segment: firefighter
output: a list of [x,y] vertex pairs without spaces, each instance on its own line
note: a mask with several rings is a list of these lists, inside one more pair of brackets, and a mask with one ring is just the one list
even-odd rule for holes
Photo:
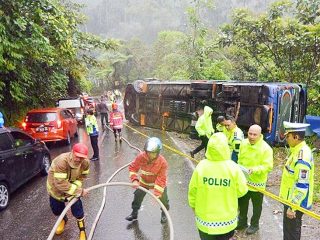
[[[284,166],[283,171],[280,188],[280,197],[294,204],[306,209],[310,209],[312,205],[314,184],[314,165],[312,152],[304,140],[305,135],[305,131],[309,124],[296,123],[292,123],[284,121],[283,123],[285,131],[286,140],[290,148],[290,153]],[[284,205],[283,220],[283,240],[299,240],[301,236],[301,231],[302,217],[303,213],[292,207]]]
[[273,168],[273,151],[271,147],[263,140],[263,136],[261,133],[261,127],[258,125],[252,125],[248,131],[248,138],[242,141],[238,157],[238,164],[242,166],[247,169],[248,174],[247,179],[249,186],[249,190],[247,194],[239,199],[239,220],[237,230],[241,230],[247,228],[247,221],[248,205],[251,198],[253,209],[253,214],[251,220],[250,227],[246,231],[247,235],[253,234],[259,230],[259,222],[262,210],[263,194],[257,191],[250,187],[250,185],[265,190],[268,174]]
[[124,117],[122,112],[118,109],[118,104],[116,103],[112,103],[112,112],[110,112],[110,117],[109,121],[110,125],[114,133],[115,141],[116,143],[119,136],[119,140],[120,144],[122,142],[121,131],[123,127],[123,121]]
[[190,152],[191,157],[194,158],[194,155],[203,149],[205,149],[206,150],[209,138],[214,132],[214,130],[212,124],[212,118],[211,118],[213,111],[213,109],[208,106],[206,106],[200,105],[198,109],[197,108],[197,113],[199,116],[199,118],[195,126],[196,129],[199,135],[201,142],[201,143],[197,148]]
[[237,225],[238,205],[238,198],[246,194],[248,190],[245,177],[239,166],[230,159],[230,152],[227,139],[223,133],[219,132],[212,135],[209,140],[206,154],[206,158],[199,163],[193,173],[189,184],[188,201],[195,214],[196,223],[200,236],[201,240],[218,239],[229,240],[233,235]]
[[[155,137],[150,137],[146,142],[144,147],[144,151],[139,154],[133,161],[129,166],[130,178],[134,185],[143,187],[149,190],[153,190],[153,194],[163,203],[167,210],[169,210],[169,202],[167,194],[167,178],[168,164],[166,160],[160,153],[162,146],[160,139]],[[132,203],[132,213],[124,219],[130,221],[137,220],[138,215],[138,211],[145,196],[147,193],[137,188],[134,193],[134,199]],[[167,219],[165,214],[162,210],[161,215],[161,223],[166,223]],[[139,171],[140,173],[140,179],[139,176]]]
[[238,156],[241,143],[244,138],[244,136],[243,132],[237,125],[235,119],[231,116],[227,116],[225,126],[227,130],[225,133],[226,133],[228,139],[228,143],[231,153],[231,159],[235,162],[237,163],[238,161]]
[[[88,149],[86,145],[82,143],[76,143],[73,147],[71,152],[61,154],[52,161],[47,180],[47,190],[49,194],[50,206],[54,215],[59,216],[63,211],[65,207],[65,202],[69,201],[75,197],[79,198],[71,208],[72,215],[77,219],[77,221],[80,232],[79,240],[85,240],[86,238],[84,219],[84,213],[81,199],[79,197],[83,197],[88,194],[88,190],[82,187],[82,182],[87,176],[89,172]],[[60,223],[55,233],[59,235],[63,233],[66,224],[68,220],[66,214]]]

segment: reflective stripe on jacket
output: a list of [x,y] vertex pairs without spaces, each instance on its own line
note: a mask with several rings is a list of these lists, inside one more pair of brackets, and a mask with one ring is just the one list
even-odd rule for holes
[[[188,199],[190,207],[194,208],[197,228],[203,232],[212,235],[223,234],[231,231],[236,228],[237,224],[238,208],[238,199],[246,194],[248,190],[245,177],[239,166],[234,162],[230,160],[230,153],[227,142],[227,139],[223,133],[217,133],[212,135],[214,138],[218,134],[221,139],[214,148],[210,146],[210,139],[209,141],[205,159],[199,162],[193,173],[192,177],[189,184]],[[225,144],[221,144],[223,140]]]
[[228,143],[231,153],[231,159],[236,162],[238,161],[238,156],[240,148],[241,142],[243,141],[244,137],[244,135],[241,129],[236,126],[236,127],[227,132]]
[[[239,153],[238,158],[238,163],[248,169],[252,169],[253,172],[247,176],[248,183],[265,190],[268,174],[273,168],[273,151],[271,147],[263,140],[263,136],[262,136],[255,144],[251,144],[248,139],[243,140],[241,144]],[[250,191],[255,191],[255,190],[249,187]]]
[[[151,162],[148,161],[148,157],[146,152],[142,152],[132,162],[129,167],[130,178],[132,182],[138,180],[141,186],[150,189],[154,189],[155,196],[161,196],[167,184],[167,174],[168,166],[167,162],[163,156],[159,155],[156,159]],[[140,174],[140,179],[138,178]]]
[[61,201],[65,201],[69,200],[75,196],[79,196],[82,192],[82,183],[89,173],[89,161],[86,159],[84,159],[79,167],[75,168],[70,167],[73,165],[72,153],[63,153],[57,157],[53,160],[49,170],[47,181],[47,190],[50,195],[54,198]]
[[311,208],[313,199],[314,179],[314,165],[312,153],[310,149],[307,145],[305,140],[294,147],[290,148],[290,154],[288,158],[284,167],[281,181],[280,190],[280,197],[289,201],[294,204],[298,205],[304,208],[309,209]]

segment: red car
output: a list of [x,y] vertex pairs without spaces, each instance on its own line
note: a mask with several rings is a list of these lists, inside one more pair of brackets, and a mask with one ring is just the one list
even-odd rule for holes
[[55,141],[65,141],[68,146],[71,142],[71,137],[78,137],[78,132],[77,121],[71,111],[67,109],[61,108],[46,108],[42,109],[35,109],[28,112],[22,125],[23,130],[30,134],[34,138],[40,139],[46,142]]

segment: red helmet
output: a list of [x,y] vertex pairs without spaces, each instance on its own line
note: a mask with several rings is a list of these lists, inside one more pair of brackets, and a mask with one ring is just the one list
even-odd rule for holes
[[112,109],[115,110],[119,107],[118,106],[117,103],[112,103]]
[[85,144],[81,143],[78,143],[73,146],[72,150],[75,155],[75,156],[83,158],[87,158],[88,156],[88,148]]

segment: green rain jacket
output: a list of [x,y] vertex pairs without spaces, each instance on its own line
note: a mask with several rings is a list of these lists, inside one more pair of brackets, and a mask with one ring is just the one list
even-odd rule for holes
[[203,115],[200,116],[195,126],[196,129],[200,137],[201,136],[206,136],[209,138],[214,133],[214,129],[212,125],[212,121],[211,116],[213,112],[213,109],[207,106],[205,106]]
[[314,165],[312,153],[310,149],[307,145],[305,140],[294,147],[290,148],[290,154],[284,167],[282,177],[280,189],[280,197],[289,201],[294,204],[298,205],[304,208],[309,209],[311,208],[313,198],[314,178]]
[[98,131],[98,126],[96,118],[94,115],[88,115],[85,119],[85,124],[87,133],[91,136],[97,136],[99,132]]
[[[247,183],[261,189],[265,189],[267,180],[268,174],[273,168],[273,151],[271,147],[263,140],[263,136],[262,136],[255,144],[251,144],[248,139],[243,140],[241,144],[239,153],[238,158],[238,164],[248,169],[252,169],[253,172],[247,176]],[[249,191],[256,191],[253,189],[249,187]]]
[[239,166],[237,164],[230,160],[230,151],[228,145],[226,136],[222,133],[215,133],[210,137],[206,154],[206,158],[199,163],[193,173],[189,186],[188,198],[190,207],[194,209],[196,224],[199,230],[212,235],[217,234],[221,234],[228,233],[237,227],[238,204],[238,199],[246,194],[248,190],[245,177]]

